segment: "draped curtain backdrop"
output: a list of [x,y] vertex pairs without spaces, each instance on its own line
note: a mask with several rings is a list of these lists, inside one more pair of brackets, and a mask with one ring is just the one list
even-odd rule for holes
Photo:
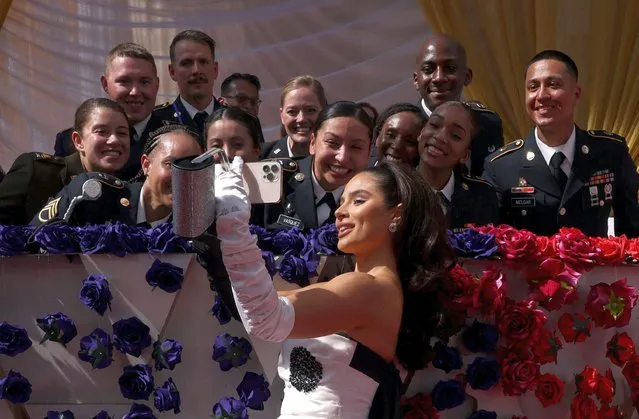
[[[19,0],[12,3],[0,33],[0,165],[7,169],[19,153],[29,151],[53,152],[55,133],[72,125],[74,109],[86,98],[104,96],[99,82],[106,54],[117,43],[131,41],[144,45],[155,57],[161,82],[157,103],[175,100],[177,90],[167,71],[169,44],[174,35],[183,29],[200,29],[210,34],[218,43],[216,57],[219,63],[219,77],[215,84],[216,96],[223,79],[234,72],[248,72],[257,75],[262,83],[260,119],[268,140],[277,139],[279,130],[279,107],[281,86],[292,76],[311,74],[323,83],[330,101],[341,99],[369,101],[380,109],[400,101],[418,102],[411,80],[415,56],[421,41],[429,33],[419,6],[415,0],[117,0]],[[12,2],[0,0],[0,18]]]
[[577,123],[585,129],[605,129],[625,136],[635,163],[639,161],[639,2],[635,0],[435,0],[418,0],[432,31],[448,33],[459,39],[466,48],[470,65],[474,72],[474,79],[467,88],[466,96],[479,100],[499,113],[503,119],[506,143],[525,136],[532,126],[524,107],[524,75],[526,62],[536,53],[545,49],[558,49],[570,55],[577,63],[582,91],[582,98],[577,110]]

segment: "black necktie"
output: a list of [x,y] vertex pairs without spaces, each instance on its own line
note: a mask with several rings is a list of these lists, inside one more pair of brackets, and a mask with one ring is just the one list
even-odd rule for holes
[[317,207],[321,206],[324,202],[328,205],[330,209],[329,216],[323,224],[331,223],[335,223],[335,211],[337,208],[336,202],[334,196],[332,192],[327,192],[318,203]]
[[564,171],[560,167],[566,157],[562,152],[555,152],[550,161],[550,168],[551,172],[562,192],[565,189],[567,181],[567,176]]
[[437,193],[436,194],[439,199],[441,204],[444,208],[448,209],[450,205],[450,201],[449,200],[442,191],[437,191]]
[[131,143],[133,143],[137,141],[137,133],[134,127],[130,127],[130,139]]
[[207,117],[208,117],[208,113],[204,111],[200,112],[197,112],[194,117],[193,119],[196,124],[199,133],[202,135],[204,130],[204,123]]

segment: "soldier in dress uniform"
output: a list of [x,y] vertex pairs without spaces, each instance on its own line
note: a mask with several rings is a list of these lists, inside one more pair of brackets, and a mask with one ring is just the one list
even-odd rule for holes
[[280,203],[265,205],[264,228],[280,228],[297,227],[301,229],[316,228],[326,223],[334,222],[335,218],[334,213],[340,200],[345,184],[356,174],[367,167],[370,153],[373,124],[368,115],[362,107],[352,102],[341,101],[331,104],[320,113],[310,141],[310,155],[298,161],[298,169],[284,185],[284,197]]
[[373,150],[377,150],[371,157],[369,166],[374,166],[380,161],[387,159],[395,161],[401,161],[415,168],[419,161],[418,139],[421,131],[427,121],[421,109],[417,106],[407,103],[398,103],[384,110],[378,118],[375,127],[373,137],[374,145]]
[[467,175],[463,169],[469,154],[473,129],[472,109],[464,103],[452,101],[440,105],[434,110],[419,136],[419,155],[420,159],[417,169],[437,195],[448,222],[448,228],[456,232],[472,225],[484,225],[498,222],[499,218],[498,196],[496,191],[492,186],[482,179]]
[[101,194],[96,200],[83,200],[73,207],[68,220],[71,225],[102,224],[109,222],[118,222],[131,225],[146,224],[153,227],[167,220],[172,212],[172,180],[170,163],[175,159],[202,154],[202,149],[199,143],[199,135],[180,125],[162,127],[153,133],[147,144],[141,159],[144,181],[128,183],[108,174],[97,172],[83,173],[77,176],[66,186],[33,217],[31,224],[36,226],[50,221],[63,219],[74,197],[83,196],[83,186],[90,178],[102,183]]
[[201,136],[203,148],[205,135],[204,130],[205,120],[216,110],[224,106],[213,96],[214,83],[218,76],[218,63],[215,59],[216,42],[206,33],[196,30],[186,30],[177,34],[172,40],[169,51],[170,61],[168,69],[171,79],[177,83],[179,94],[177,98],[170,104],[157,111],[161,119],[188,126]]
[[[123,43],[114,47],[107,56],[105,71],[100,80],[103,89],[109,98],[120,104],[127,114],[130,125],[131,144],[129,161],[118,175],[121,179],[129,180],[140,170],[140,157],[150,133],[162,126],[163,122],[157,111],[154,110],[159,84],[154,57],[146,48],[134,43]],[[73,128],[69,128],[58,133],[56,137],[55,150],[55,156],[68,156],[76,151],[71,140]],[[160,106],[155,109],[163,108]]]
[[[466,52],[463,46],[455,39],[445,34],[432,34],[423,42],[416,60],[417,67],[413,75],[414,86],[420,94],[421,98],[419,105],[427,117],[441,104],[448,101],[459,101],[462,95],[463,88],[471,83],[473,76],[472,70],[467,66]],[[470,166],[470,173],[474,176],[481,176],[485,157],[503,145],[503,134],[502,121],[498,114],[488,109],[477,101],[466,102],[471,108],[473,112],[475,132],[472,139],[470,157],[465,165]]]
[[107,98],[94,98],[83,102],[75,113],[74,131],[72,137],[75,146],[79,151],[67,157],[57,157],[44,153],[34,152],[22,154],[17,158],[0,186],[0,224],[8,224],[23,225],[28,223],[46,203],[48,199],[54,196],[77,175],[86,171],[99,171],[112,175],[117,174],[126,163],[129,157],[129,124],[125,112],[119,104]]
[[494,185],[501,195],[502,221],[517,228],[524,228],[540,235],[553,235],[561,226],[576,227],[589,236],[606,236],[608,231],[608,217],[614,208],[615,233],[635,237],[639,236],[639,177],[623,137],[617,134],[600,130],[582,130],[574,123],[574,110],[581,96],[576,63],[561,51],[547,50],[539,53],[528,62],[526,74],[526,109],[535,126],[525,139],[517,139],[486,158],[484,178]]

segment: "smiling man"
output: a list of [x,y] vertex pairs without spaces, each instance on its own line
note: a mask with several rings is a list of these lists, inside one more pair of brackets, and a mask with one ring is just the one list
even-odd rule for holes
[[[467,66],[467,59],[465,49],[458,41],[446,34],[433,34],[426,38],[420,48],[416,61],[416,70],[413,74],[414,86],[421,96],[420,107],[428,118],[438,106],[449,101],[460,101],[462,96],[463,88],[471,83],[473,76],[472,70]],[[473,111],[475,129],[472,137],[470,158],[467,163],[473,176],[480,176],[483,169],[483,162],[486,156],[503,145],[503,131],[501,119],[498,114],[487,109],[478,102],[467,102]]]
[[527,65],[525,79],[526,111],[535,125],[525,139],[516,140],[486,158],[484,177],[501,193],[502,222],[518,228],[524,228],[541,235],[553,235],[561,226],[576,227],[589,236],[607,236],[609,212],[614,209],[615,233],[635,237],[639,235],[639,177],[623,137],[617,134],[599,130],[584,131],[575,125],[574,116],[581,94],[576,63],[567,55],[557,50],[545,50],[534,56]]

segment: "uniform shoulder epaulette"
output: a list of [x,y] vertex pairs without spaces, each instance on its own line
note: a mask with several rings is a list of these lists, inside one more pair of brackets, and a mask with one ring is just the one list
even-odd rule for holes
[[462,173],[462,178],[467,181],[485,184],[491,187],[493,186],[487,181],[481,178],[469,175],[465,173]]
[[470,107],[473,110],[477,111],[495,113],[495,112],[489,109],[483,104],[478,101],[472,100],[470,101],[464,101],[463,103]]
[[33,152],[32,154],[34,158],[34,160],[43,162],[47,162],[59,164],[63,165],[66,163],[65,162],[64,158],[58,157],[55,156],[47,153],[39,152]]
[[299,168],[298,164],[294,159],[290,158],[268,158],[261,161],[264,162],[275,161],[280,163],[281,166],[283,171],[288,172],[296,172]]
[[124,186],[124,182],[118,178],[114,176],[105,173],[99,172],[93,172],[91,173],[87,173],[89,179],[90,178],[97,179],[102,183],[111,187],[118,189],[122,189]]
[[495,156],[491,158],[490,162],[492,162],[501,157],[519,149],[523,146],[524,141],[522,139],[518,139],[518,140],[512,142],[502,147],[495,152]]
[[154,110],[157,110],[167,108],[171,106],[171,102],[167,102],[160,104],[156,105],[154,108]]
[[587,130],[588,134],[593,137],[599,138],[603,138],[625,143],[625,138],[621,135],[604,130]]

